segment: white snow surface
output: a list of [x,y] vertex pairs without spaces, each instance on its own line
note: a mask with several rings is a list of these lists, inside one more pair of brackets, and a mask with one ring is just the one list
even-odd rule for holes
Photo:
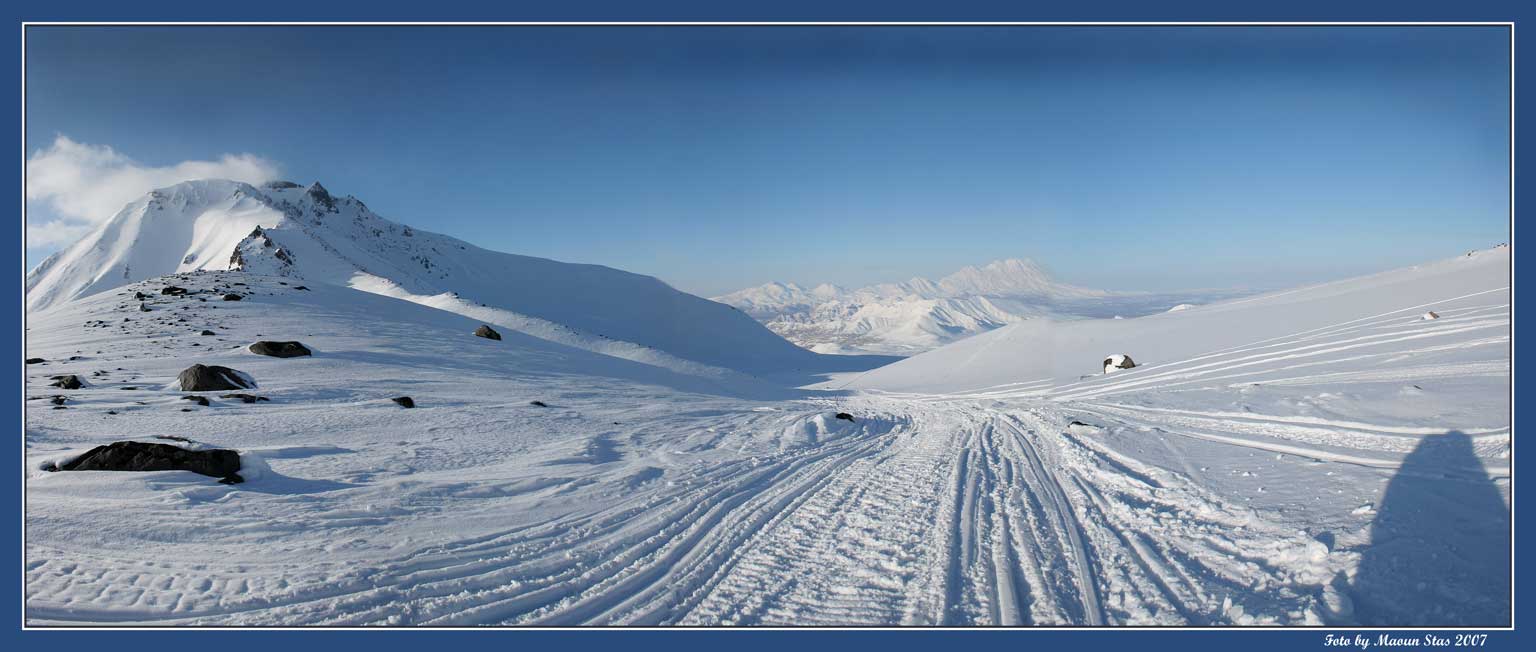
[[970,266],[937,281],[918,277],[902,283],[886,283],[850,290],[826,283],[807,290],[793,283],[772,282],[714,298],[718,301],[737,307],[787,339],[810,350],[824,353],[912,355],[1007,325],[1038,318],[1104,318],[1120,313],[1136,316],[1190,307],[1180,301],[1233,297],[1244,293],[1237,290],[1207,290],[1165,294],[1114,292],[1078,287],[1054,280],[1040,265],[1026,259],[1005,259],[979,267]]
[[[485,319],[420,286],[375,293],[337,284],[248,271],[200,271],[124,284],[29,313],[26,353],[49,361],[27,366],[25,617],[30,624],[411,625],[650,624],[713,625],[1485,625],[1509,623],[1509,256],[1507,248],[1385,274],[1130,320],[1025,321],[818,388],[798,389],[742,373],[679,371],[509,329],[498,342],[469,335]],[[227,485],[187,472],[45,472],[41,468],[109,442],[158,434],[240,451],[245,484]],[[208,393],[212,405],[198,408],[169,386],[181,369],[199,361],[248,372],[271,401],[247,404]],[[315,356],[277,360],[244,350],[256,339],[302,340]],[[1098,366],[1107,352],[1130,354],[1140,366],[1103,377]],[[72,392],[46,386],[56,373],[78,373],[92,385]],[[170,283],[195,291],[184,298],[157,294]],[[404,410],[388,400],[405,394],[419,407]],[[246,296],[240,303],[215,300],[230,289]],[[141,314],[135,290],[153,295]]]

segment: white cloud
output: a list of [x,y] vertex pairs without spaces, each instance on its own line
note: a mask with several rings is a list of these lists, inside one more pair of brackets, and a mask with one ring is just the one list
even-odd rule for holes
[[35,151],[27,161],[26,201],[47,205],[52,219],[28,224],[28,248],[67,244],[112,216],[126,204],[154,189],[193,179],[220,178],[257,184],[276,179],[280,169],[275,162],[250,154],[225,154],[213,161],[184,161],[170,166],[154,167],[143,165],[108,146],[80,143],[60,134],[49,147]]

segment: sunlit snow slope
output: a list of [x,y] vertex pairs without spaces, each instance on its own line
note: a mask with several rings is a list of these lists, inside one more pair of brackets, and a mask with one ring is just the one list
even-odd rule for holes
[[735,309],[672,289],[654,278],[596,265],[573,264],[486,250],[453,238],[419,230],[382,218],[354,197],[335,197],[317,183],[307,187],[278,181],[259,188],[228,180],[189,181],[153,192],[132,203],[79,242],[40,263],[27,277],[27,309],[34,311],[145,279],[178,271],[236,269],[287,277],[303,283],[353,286],[465,314],[481,307],[501,311],[476,317],[563,343],[679,369],[691,363],[756,373],[868,367],[868,362],[817,356],[787,343]]

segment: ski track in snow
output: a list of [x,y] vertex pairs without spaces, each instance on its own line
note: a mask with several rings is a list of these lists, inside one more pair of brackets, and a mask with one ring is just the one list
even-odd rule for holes
[[[54,511],[75,506],[56,492],[62,478],[31,475],[29,482],[56,487],[28,499],[27,619],[36,624],[81,623],[299,625],[802,625],[825,624],[992,625],[1350,624],[1350,612],[1337,607],[1340,578],[1350,579],[1367,549],[1366,523],[1347,512],[1362,501],[1345,494],[1314,514],[1298,502],[1354,487],[1371,496],[1424,438],[1455,428],[1469,436],[1479,465],[1440,469],[1467,482],[1508,479],[1511,432],[1506,413],[1446,413],[1442,421],[1354,416],[1349,406],[1435,381],[1507,389],[1510,305],[1501,287],[1112,374],[1065,382],[1044,378],[943,395],[876,391],[761,403],[733,398],[667,395],[658,410],[615,407],[570,427],[578,436],[530,445],[523,466],[548,470],[482,481],[454,478],[474,456],[433,461],[434,445],[451,447],[454,424],[409,447],[414,467],[391,472],[396,460],[371,456],[340,485],[302,494],[273,484],[267,499],[290,510],[284,522],[243,502],[285,476],[227,489],[185,474],[146,474],[139,499],[179,502],[166,512],[139,512],[149,527],[165,527],[163,554],[128,545],[99,551],[48,535]],[[44,456],[97,443],[71,432],[94,429],[32,405],[28,420],[29,467]],[[297,474],[301,462],[348,456],[380,442],[341,441],[258,449],[275,469]],[[268,552],[217,539],[211,553],[179,557],[177,531],[201,527],[247,529]],[[561,386],[572,414],[637,398],[576,380]],[[1326,474],[1341,486],[1253,487],[1265,472]],[[308,418],[335,405],[296,397],[291,404],[251,407]],[[110,518],[103,527],[128,533],[139,546],[161,535]],[[345,550],[352,536],[361,553],[309,558],[318,544]],[[494,396],[471,418],[482,419],[518,399]],[[611,415],[631,422],[604,434],[586,429]],[[44,369],[30,369],[29,394],[46,393]],[[424,386],[412,393],[442,402],[454,392]],[[1411,318],[1428,306],[1442,317],[1429,323]],[[424,543],[380,544],[408,532]],[[857,414],[853,424],[829,418],[837,410]],[[473,526],[454,531],[456,508]],[[107,395],[105,382],[80,402]]]

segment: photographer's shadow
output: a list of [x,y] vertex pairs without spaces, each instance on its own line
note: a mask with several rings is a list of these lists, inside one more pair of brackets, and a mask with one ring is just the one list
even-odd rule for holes
[[1508,626],[1511,622],[1510,574],[1511,570],[1510,511],[1496,484],[1484,471],[1467,435],[1453,430],[1447,434],[1427,437],[1409,454],[1385,490],[1352,587],[1357,621],[1367,626]]

